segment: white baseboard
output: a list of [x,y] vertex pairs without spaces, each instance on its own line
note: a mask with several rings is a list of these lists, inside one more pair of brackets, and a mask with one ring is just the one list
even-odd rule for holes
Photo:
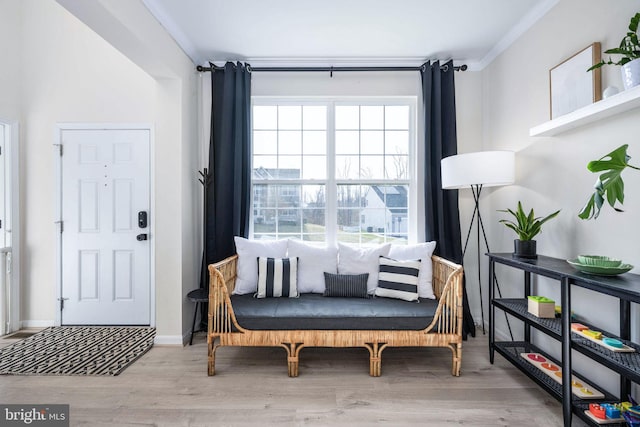
[[159,345],[184,346],[188,339],[187,337],[185,340],[185,336],[175,335],[156,335],[154,339],[154,345]]
[[22,320],[20,323],[21,329],[30,328],[43,328],[55,326],[55,321],[51,320]]

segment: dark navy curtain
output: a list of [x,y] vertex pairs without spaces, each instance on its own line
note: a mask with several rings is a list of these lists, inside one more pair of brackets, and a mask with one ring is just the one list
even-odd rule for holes
[[[452,60],[442,65],[438,61],[422,65],[421,73],[425,122],[425,183],[425,241],[437,241],[435,254],[461,264],[463,262],[457,190],[443,190],[441,183],[441,158],[457,154],[456,117],[455,99],[454,68]],[[466,339],[467,334],[475,335],[475,328],[465,288],[463,302],[463,335]]]
[[[208,167],[208,183],[205,187],[204,251],[203,266],[219,261],[235,253],[234,236],[247,237],[249,231],[250,209],[251,147],[250,128],[251,74],[249,64],[227,62],[224,67],[216,67],[211,63],[212,93],[211,132]],[[208,275],[204,267],[202,287],[208,285]]]

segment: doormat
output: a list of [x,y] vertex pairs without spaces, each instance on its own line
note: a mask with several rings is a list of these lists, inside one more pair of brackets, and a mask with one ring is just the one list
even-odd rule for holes
[[113,376],[118,375],[152,347],[156,328],[144,327],[71,326],[73,327],[53,327],[45,329],[25,339],[0,349],[0,375],[76,375]]

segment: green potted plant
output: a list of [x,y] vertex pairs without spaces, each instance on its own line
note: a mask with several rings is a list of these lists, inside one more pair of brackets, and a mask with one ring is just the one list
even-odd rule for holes
[[514,239],[514,256],[522,258],[537,258],[536,241],[532,239],[541,232],[541,228],[544,223],[555,217],[559,214],[559,210],[545,217],[535,217],[534,210],[530,210],[529,214],[525,214],[525,212],[520,201],[518,201],[517,209],[514,211],[510,209],[500,210],[498,211],[509,213],[515,218],[515,222],[510,220],[504,219],[498,221],[517,233],[518,239]]
[[638,35],[638,29],[640,22],[640,11],[631,18],[627,33],[621,41],[619,47],[606,50],[605,53],[610,54],[621,55],[621,58],[615,62],[610,58],[606,61],[603,60],[589,68],[589,71],[602,67],[604,65],[617,65],[621,66],[622,78],[625,89],[635,86],[640,85],[640,45]]
[[604,172],[598,178],[594,186],[594,192],[580,212],[578,216],[585,220],[597,218],[605,201],[616,211],[621,212],[622,210],[615,205],[618,201],[621,205],[624,201],[624,183],[620,174],[628,167],[640,171],[640,167],[634,166],[628,163],[631,158],[627,153],[628,144],[621,146],[597,160],[594,160],[588,163],[587,169],[592,172]]

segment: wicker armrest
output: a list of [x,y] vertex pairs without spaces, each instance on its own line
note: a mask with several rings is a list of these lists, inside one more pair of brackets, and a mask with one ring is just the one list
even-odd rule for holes
[[242,331],[243,329],[238,325],[229,296],[234,289],[236,277],[237,255],[233,255],[217,263],[208,265],[210,278],[209,291],[208,324],[209,341],[215,336],[226,333],[230,333],[234,329]]
[[438,256],[432,256],[433,274],[432,284],[434,293],[439,300],[439,304],[432,324],[427,328],[427,332],[434,330],[439,333],[446,334],[462,335],[463,295],[463,268],[459,265]]

